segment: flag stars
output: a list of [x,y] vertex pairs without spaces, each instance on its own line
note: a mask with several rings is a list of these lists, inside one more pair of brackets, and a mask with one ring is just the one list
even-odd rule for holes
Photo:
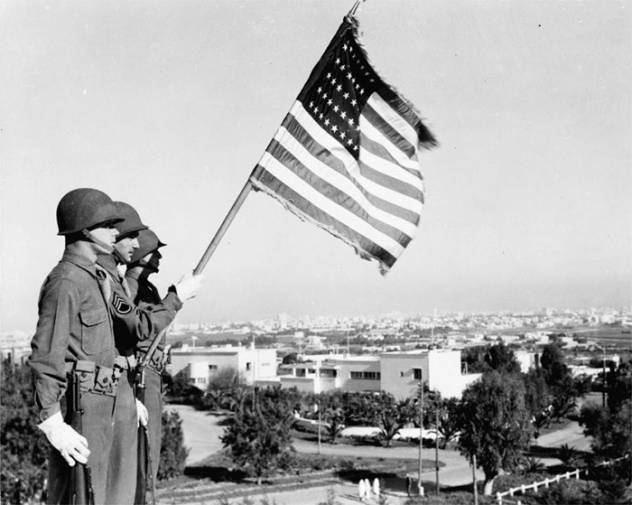
[[353,118],[349,118],[348,120],[348,124],[351,126],[353,126],[354,122]]
[[336,58],[335,63],[337,65],[339,65],[341,61],[340,58]]
[[319,108],[318,107],[314,107],[314,113],[318,114],[317,113],[319,112]]
[[348,99],[349,95],[348,91],[347,93],[346,91],[343,95],[343,97],[345,100]]
[[317,89],[317,93],[320,94],[322,90],[322,87],[318,87]]
[[331,73],[327,73],[326,75],[326,79],[330,79],[332,75]]
[[344,64],[339,67],[341,71],[344,71],[346,67]]
[[341,131],[340,134],[341,139],[344,139],[346,137],[346,133],[343,131]]
[[335,132],[333,133],[337,132],[338,128],[334,123],[331,128],[332,132]]
[[336,80],[334,77],[331,81],[331,84],[334,85],[335,85],[337,81]]
[[320,119],[322,120],[324,116],[324,114],[322,113],[319,114],[319,119]]
[[337,106],[336,104],[333,108],[334,113],[335,112],[338,112],[339,108],[338,104]]
[[364,94],[364,89],[360,89],[359,94],[362,95]]
[[325,99],[326,99],[328,95],[326,94],[328,93],[323,93],[322,98]]
[[349,79],[351,79],[353,76],[351,72],[348,72],[346,76]]
[[343,46],[343,50],[346,51],[348,50],[348,48],[347,44],[344,44]]
[[341,86],[340,84],[336,86],[336,89],[339,93],[342,89],[342,84]]
[[340,114],[341,118],[345,119],[344,118],[346,117],[347,113],[344,111],[343,110]]
[[329,119],[325,119],[324,123],[326,127],[327,126],[330,124],[330,120]]
[[347,145],[351,146],[352,144],[353,146],[353,141],[351,138],[347,140]]
[[351,103],[351,105],[355,106],[357,104],[357,100],[356,99],[352,99],[350,103]]
[[356,145],[353,146],[353,151],[358,151],[358,146]]
[[327,105],[330,106],[332,105],[333,101],[334,100],[330,99],[327,101]]

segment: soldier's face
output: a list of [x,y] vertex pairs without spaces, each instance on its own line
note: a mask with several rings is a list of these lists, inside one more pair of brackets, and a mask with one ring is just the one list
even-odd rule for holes
[[126,261],[130,261],[134,250],[138,248],[139,246],[138,240],[136,236],[128,236],[119,240],[114,246],[118,252]]
[[95,245],[100,252],[111,252],[104,249],[100,244],[104,244],[110,247],[110,248],[114,246],[116,238],[119,234],[119,232],[116,228],[112,227],[100,227],[89,230],[89,234],[97,241],[98,241]]

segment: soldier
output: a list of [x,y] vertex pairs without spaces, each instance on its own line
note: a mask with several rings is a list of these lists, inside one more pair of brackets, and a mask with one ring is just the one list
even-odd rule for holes
[[[53,448],[50,453],[47,497],[50,504],[68,503],[74,490],[70,488],[71,467],[78,463],[87,465],[91,472],[91,485],[96,505],[110,502],[106,489],[113,431],[112,421],[116,392],[116,374],[114,369],[117,356],[111,320],[107,306],[105,274],[95,263],[98,253],[111,253],[118,231],[113,225],[121,219],[111,199],[104,193],[96,189],[82,188],[68,192],[60,201],[57,208],[58,234],[65,237],[64,255],[42,284],[38,304],[38,321],[36,331],[31,343],[32,351],[29,364],[33,370],[35,382],[35,401],[40,410],[41,422],[38,426],[45,434]],[[68,394],[71,381],[78,385],[80,405],[73,405],[81,414],[83,431],[79,434],[70,424],[68,404],[73,400]]]
[[[140,231],[138,237],[139,247],[133,253],[126,272],[126,278],[135,304],[153,311],[162,301],[157,288],[148,280],[148,276],[159,271],[161,255],[159,249],[165,246],[151,229]],[[147,430],[149,442],[149,449],[150,477],[153,486],[156,480],[161,446],[162,386],[162,373],[167,361],[168,354],[165,348],[166,339],[163,335],[158,346],[150,358],[144,376],[144,403],[148,411],[148,419]],[[136,354],[137,361],[142,362],[151,344],[149,340],[138,342]],[[139,486],[144,487],[145,483],[141,482]]]
[[182,301],[193,297],[200,284],[201,276],[189,276],[182,279],[152,311],[135,305],[123,273],[124,267],[139,244],[137,238],[140,231],[147,229],[134,208],[124,202],[115,202],[115,207],[124,219],[115,225],[119,231],[112,254],[98,254],[97,263],[106,271],[112,287],[109,307],[113,322],[115,341],[118,352],[127,359],[126,372],[121,377],[114,416],[114,437],[108,475],[107,492],[113,503],[133,503],[136,485],[137,445],[137,428],[139,419],[145,426],[147,422],[147,412],[144,406],[134,399],[132,388],[134,370],[136,365],[135,350],[138,342],[151,339],[169,325],[182,305]]

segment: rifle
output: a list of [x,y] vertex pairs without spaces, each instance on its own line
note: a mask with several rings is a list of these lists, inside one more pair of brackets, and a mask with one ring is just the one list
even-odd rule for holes
[[[146,505],[146,492],[148,476],[152,476],[151,484],[152,502],[155,505],[155,483],[153,479],[153,463],[151,459],[151,452],[148,439],[148,434],[147,429],[143,426],[139,424],[138,433],[138,451],[137,482],[135,500],[135,505]],[[143,358],[138,364],[136,369],[135,386],[136,397],[141,403],[145,403],[145,377],[146,369],[152,357],[167,329],[167,327],[160,332],[155,337]]]
[[[90,469],[87,465],[76,461],[74,466],[70,468],[68,495],[66,503],[73,505],[95,505]],[[78,433],[82,434],[82,420],[83,410],[80,402],[81,398],[79,381],[75,371],[71,371],[69,378],[69,388],[67,396],[68,402],[68,422]]]

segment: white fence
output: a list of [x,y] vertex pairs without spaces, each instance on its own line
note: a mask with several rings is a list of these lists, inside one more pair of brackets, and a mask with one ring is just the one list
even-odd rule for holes
[[[548,488],[550,484],[557,483],[563,480],[572,478],[579,479],[582,472],[588,475],[590,469],[587,468],[583,469],[576,469],[563,474],[559,474],[547,479],[527,485],[522,485],[508,490],[508,491],[496,493],[497,501],[498,505],[503,505],[503,497],[509,496],[513,497],[515,493],[520,493],[524,494],[527,490],[532,490],[536,493],[540,487]],[[610,460],[604,461],[594,466],[609,466],[617,462],[627,459],[631,455],[627,454],[625,456]],[[510,501],[505,499],[504,504],[515,503],[516,502]],[[518,500],[516,505],[521,505],[520,501]]]
[[500,493],[500,492],[496,494],[498,505],[503,505],[503,496],[508,496],[513,497],[515,493],[520,493],[524,494],[527,490],[532,490],[536,493],[540,487],[548,488],[550,484],[557,483],[561,480],[569,479],[573,477],[579,479],[581,470],[578,469],[564,474],[559,474],[551,478],[545,479],[544,480],[527,485],[522,485],[518,487],[512,488],[507,491]]

